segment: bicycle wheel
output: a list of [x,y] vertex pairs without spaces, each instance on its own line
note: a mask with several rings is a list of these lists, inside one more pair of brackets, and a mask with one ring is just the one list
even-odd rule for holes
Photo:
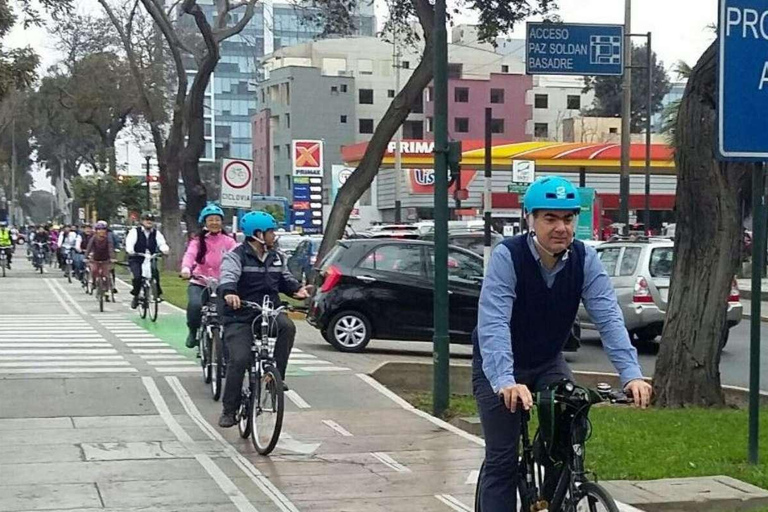
[[69,284],[73,283],[72,282],[72,268],[71,264],[67,263],[65,267],[65,276],[67,279]]
[[579,500],[572,504],[571,510],[578,512],[620,512],[614,500],[606,490],[598,484],[591,482],[585,482],[579,487],[580,495]]
[[203,325],[198,332],[200,356],[200,360],[204,383],[209,384],[211,381],[212,376],[211,353],[211,341],[205,325]]
[[484,460],[479,471],[476,485],[475,494],[475,499],[474,512],[481,512],[482,508],[481,507],[481,488],[480,486],[484,472],[485,463]]
[[253,406],[254,390],[251,374],[251,369],[248,368],[242,385],[241,396],[241,401],[239,409],[237,413],[238,424],[238,428],[241,438],[247,439],[251,434],[253,423],[253,419],[251,414],[251,410]]
[[147,301],[148,300],[150,312],[150,318],[152,322],[156,322],[158,317],[159,306],[159,302],[157,290],[157,283],[153,278],[150,285],[151,297],[148,297]]
[[99,308],[100,312],[104,312],[104,289],[103,282],[104,281],[100,280],[97,293],[98,294]]
[[112,303],[115,303],[114,288],[115,290],[114,282],[111,276],[112,275],[107,275],[106,279],[106,283],[108,287],[106,294],[107,293],[109,297],[109,298]]
[[2,277],[6,277],[6,271],[7,263],[5,258],[2,258],[0,261],[0,266],[2,266]]
[[259,387],[257,391],[251,412],[253,417],[252,442],[257,451],[262,455],[267,455],[273,451],[280,437],[284,412],[284,393],[282,379],[278,370],[271,366],[266,366],[257,384]]
[[210,341],[211,374],[212,376],[210,381],[212,397],[214,401],[218,401],[221,395],[223,376],[223,367],[222,344],[220,337],[220,332],[218,328],[214,328],[212,331],[212,337]]
[[150,294],[149,286],[145,281],[142,286],[141,293],[139,300],[139,313],[141,318],[144,319],[147,317],[148,307],[148,298]]

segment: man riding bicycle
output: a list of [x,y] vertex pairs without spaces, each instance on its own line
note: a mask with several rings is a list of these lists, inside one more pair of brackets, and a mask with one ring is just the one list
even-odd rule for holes
[[539,179],[530,186],[524,198],[524,207],[531,229],[530,233],[505,240],[493,252],[483,285],[479,304],[478,325],[473,334],[473,386],[486,443],[485,464],[480,484],[482,512],[507,512],[516,510],[516,486],[520,424],[519,400],[526,411],[534,405],[531,391],[539,391],[563,379],[574,380],[562,352],[582,300],[598,329],[607,355],[619,373],[625,391],[634,397],[636,406],[648,407],[652,387],[643,380],[635,349],[631,345],[611,282],[594,249],[574,239],[574,229],[580,209],[579,191],[567,180],[554,176]]
[[[252,322],[259,312],[249,309],[241,309],[241,299],[261,304],[267,294],[276,305],[280,302],[279,294],[283,293],[302,300],[309,296],[309,290],[298,282],[287,269],[287,259],[275,249],[277,223],[270,214],[255,210],[243,216],[240,226],[246,237],[246,241],[224,256],[218,293],[226,301],[223,309],[224,341],[229,354],[225,389],[223,399],[223,410],[218,425],[228,429],[236,424],[236,411],[240,401],[241,386],[251,357],[251,346],[253,341]],[[296,327],[286,314],[282,313],[276,318],[277,338],[274,350],[276,362],[281,375],[285,379],[286,371],[296,332]]]
[[[125,244],[125,250],[129,257],[128,261],[132,276],[132,297],[131,308],[135,310],[138,306],[138,297],[142,283],[142,268],[145,252],[153,255],[161,253],[168,254],[169,248],[163,235],[154,225],[155,219],[153,214],[146,212],[141,215],[141,225],[130,230],[126,237]],[[162,296],[159,272],[156,266],[152,266],[153,276],[157,284],[158,299]]]
[[5,252],[6,256],[6,263],[7,269],[11,269],[11,262],[13,250],[13,241],[10,230],[8,228],[8,223],[5,221],[0,221],[0,250]]
[[67,252],[75,250],[79,236],[74,226],[65,225],[61,233],[59,234],[57,243],[59,250],[59,265],[62,270],[65,265]]
[[[95,234],[89,239],[88,244],[85,250],[85,257],[90,265],[93,282],[98,285],[103,277],[109,277],[111,272],[111,263],[116,262],[114,246],[111,239],[107,234],[107,223],[104,221],[100,221],[95,224]],[[106,299],[108,302],[109,296],[107,293]]]

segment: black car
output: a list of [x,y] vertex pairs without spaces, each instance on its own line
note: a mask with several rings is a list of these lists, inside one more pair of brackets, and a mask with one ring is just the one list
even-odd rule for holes
[[[448,243],[471,251],[481,256],[484,254],[485,239],[483,230],[473,229],[460,229],[456,230],[450,230],[448,236]],[[492,230],[491,235],[491,247],[494,248],[505,239],[502,235]],[[421,240],[434,241],[434,231],[421,236]]]
[[[320,330],[324,338],[341,352],[359,352],[364,350],[371,338],[384,339],[430,341],[433,335],[433,278],[434,244],[426,241],[385,239],[356,239],[339,241],[322,263],[316,278],[317,289],[311,300],[308,322]],[[483,259],[470,251],[452,245],[449,249],[449,299],[450,337],[452,342],[469,343],[477,321],[478,302],[483,278]]]

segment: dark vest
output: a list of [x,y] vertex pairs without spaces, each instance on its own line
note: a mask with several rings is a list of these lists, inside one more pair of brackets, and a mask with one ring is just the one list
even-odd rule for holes
[[148,239],[145,235],[143,228],[137,226],[137,240],[133,250],[137,254],[144,254],[148,249],[151,254],[154,254],[158,252],[156,237],[157,230],[153,228]]
[[515,367],[525,369],[534,368],[550,361],[558,356],[568,338],[577,314],[582,292],[584,277],[585,248],[582,242],[574,240],[564,267],[556,276],[552,288],[548,288],[539,266],[528,245],[527,235],[520,235],[501,242],[509,249],[517,280],[516,289],[516,298],[513,305],[511,324],[511,334]]

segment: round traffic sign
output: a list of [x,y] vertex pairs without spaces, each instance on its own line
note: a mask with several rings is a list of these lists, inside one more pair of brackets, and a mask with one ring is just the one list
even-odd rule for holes
[[349,169],[345,169],[340,172],[338,177],[339,183],[340,185],[344,185],[353,172],[353,170]]
[[245,188],[246,186],[250,185],[252,176],[251,171],[247,164],[241,161],[232,161],[225,166],[223,173],[223,177],[226,183],[231,187],[237,189]]

